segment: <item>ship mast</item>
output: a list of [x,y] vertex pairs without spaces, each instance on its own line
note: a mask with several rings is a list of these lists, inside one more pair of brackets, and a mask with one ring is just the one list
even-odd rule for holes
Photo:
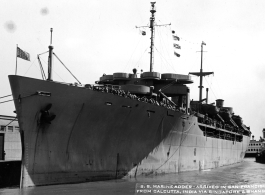
[[150,53],[150,72],[153,72],[153,62],[154,60],[153,55],[154,39],[154,27],[155,17],[154,15],[156,11],[155,8],[155,3],[157,2],[151,2],[151,8],[150,13],[151,11],[150,23],[150,27],[149,27],[151,31],[151,36],[150,40],[151,38]]
[[203,77],[209,75],[213,74],[215,72],[203,72],[203,68],[202,70],[203,64],[203,45],[207,45],[203,42],[201,44],[201,67],[200,72],[190,72],[189,74],[197,76],[201,77],[200,78],[200,85],[197,87],[200,89],[199,92],[199,100],[201,103],[202,99],[202,95],[203,81]]
[[53,49],[54,47],[52,45],[52,33],[53,29],[51,27],[50,31],[51,33],[50,46],[48,47],[49,49],[48,64],[48,79],[46,80],[52,81],[52,73],[53,57]]
[[136,26],[136,28],[149,27],[151,32],[151,36],[150,41],[151,39],[150,50],[150,72],[153,72],[154,58],[154,38],[155,26],[163,26],[170,25],[172,24],[168,24],[156,25],[155,22],[155,15],[156,11],[155,4],[157,2],[151,2],[151,11],[150,9],[151,14],[150,21],[150,25],[148,26]]

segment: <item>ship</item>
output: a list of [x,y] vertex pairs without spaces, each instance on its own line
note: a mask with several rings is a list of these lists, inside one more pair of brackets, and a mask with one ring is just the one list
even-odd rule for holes
[[255,140],[254,137],[256,136],[252,135],[252,139],[250,141],[249,146],[247,152],[246,150],[245,158],[248,157],[256,157],[256,156],[260,151],[262,147],[263,143],[263,139],[261,137],[260,140]]
[[264,142],[265,136],[265,129],[262,130],[263,135],[263,139],[261,136],[259,142],[260,142],[259,145],[260,147],[257,152],[255,157],[256,161],[256,162],[261,163],[265,163],[265,140]]
[[261,163],[265,163],[265,145],[264,142],[260,148],[260,151],[257,153],[255,157],[256,161],[256,162]]
[[[212,73],[202,71],[202,62],[200,72],[193,72],[186,75],[173,73],[161,73],[153,71],[153,58],[155,18],[156,9],[155,2],[151,2],[151,14],[149,27],[151,32],[150,61],[150,71],[138,73],[135,68],[132,73],[117,72],[110,75],[103,74],[95,84],[79,84],[63,83],[53,80],[52,62],[54,48],[51,43],[49,47],[48,74],[48,79],[38,79],[15,75],[9,75],[9,79],[20,129],[22,145],[22,161],[20,187],[58,184],[75,183],[132,177],[136,177],[140,175],[149,176],[155,174],[177,173],[187,171],[212,169],[241,162],[248,147],[251,133],[250,128],[244,125],[241,117],[234,114],[232,107],[224,107],[224,100],[218,99],[215,104],[208,104],[207,99],[202,99],[203,77]],[[200,93],[198,101],[190,101],[190,89],[188,85],[194,83],[191,79],[192,74],[200,77]],[[201,51],[203,51],[204,42],[201,43]]]

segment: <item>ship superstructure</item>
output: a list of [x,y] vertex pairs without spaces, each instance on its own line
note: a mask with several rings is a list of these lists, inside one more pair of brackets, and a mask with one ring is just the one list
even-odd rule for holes
[[99,180],[121,178],[125,176],[131,176],[135,177],[140,174],[167,173],[174,173],[191,170],[198,170],[214,168],[239,162],[243,159],[248,146],[250,131],[242,122],[240,116],[236,118],[230,108],[223,107],[222,100],[217,100],[217,106],[204,104],[202,100],[196,101],[190,101],[188,84],[192,83],[191,76],[172,73],[161,74],[153,71],[153,36],[155,3],[151,3],[151,11],[150,27],[151,31],[150,72],[142,72],[138,78],[136,69],[131,73],[116,73],[101,76],[96,84],[76,85],[61,83],[52,80],[52,62],[53,46],[49,45],[49,74],[47,80],[41,80],[14,75],[9,76],[13,96],[20,128],[22,140],[22,168],[21,187],[40,185],[81,182]]

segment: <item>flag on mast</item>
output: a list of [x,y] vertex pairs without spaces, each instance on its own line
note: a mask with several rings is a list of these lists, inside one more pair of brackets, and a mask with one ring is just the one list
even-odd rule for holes
[[17,75],[17,59],[18,57],[28,61],[30,61],[30,54],[22,50],[18,47],[18,46],[17,44],[16,51],[16,66],[15,75]]
[[174,56],[175,54],[177,57],[181,57],[179,56],[181,55],[176,52],[174,52]]
[[172,34],[173,40],[179,41],[181,39],[177,36],[173,35]]
[[174,42],[173,47],[177,49],[181,49],[181,46],[179,44],[175,44]]
[[[179,44],[175,43],[173,43],[173,47],[176,49],[181,49],[181,46]],[[174,35],[172,35],[174,41],[179,41],[180,39],[178,36]],[[180,54],[175,51],[174,50],[174,55],[178,57],[180,57]],[[176,31],[172,31],[172,34],[176,33],[174,32]]]
[[17,48],[17,57],[21,58],[25,60],[30,61],[30,54],[22,50],[18,47]]

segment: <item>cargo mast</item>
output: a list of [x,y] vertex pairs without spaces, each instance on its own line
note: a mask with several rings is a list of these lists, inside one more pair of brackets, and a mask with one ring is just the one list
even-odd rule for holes
[[52,33],[53,29],[51,27],[50,31],[51,33],[50,46],[48,47],[49,49],[48,64],[48,79],[46,80],[52,81],[52,73],[53,57],[53,49],[54,47],[52,45]]
[[150,12],[151,12],[150,22],[149,26],[136,26],[136,28],[140,28],[144,27],[144,28],[146,27],[150,28],[151,34],[151,39],[150,37],[151,42],[150,47],[150,72],[153,72],[154,58],[154,40],[155,26],[161,26],[172,25],[170,24],[156,25],[155,22],[155,15],[156,11],[155,4],[157,2],[151,2],[151,8]]
[[151,2],[151,8],[150,13],[151,11],[150,23],[150,27],[149,27],[151,31],[151,36],[150,40],[151,38],[150,53],[150,72],[153,72],[153,62],[154,60],[153,55],[154,39],[154,27],[155,17],[154,15],[156,11],[155,8],[155,2]]
[[199,92],[199,100],[201,103],[202,99],[202,88],[204,88],[203,85],[203,77],[209,75],[213,74],[215,72],[203,72],[202,66],[203,64],[203,45],[206,45],[205,42],[202,42],[201,45],[201,67],[200,72],[190,72],[189,74],[197,76],[201,77],[200,78],[200,85],[197,87],[200,89]]

